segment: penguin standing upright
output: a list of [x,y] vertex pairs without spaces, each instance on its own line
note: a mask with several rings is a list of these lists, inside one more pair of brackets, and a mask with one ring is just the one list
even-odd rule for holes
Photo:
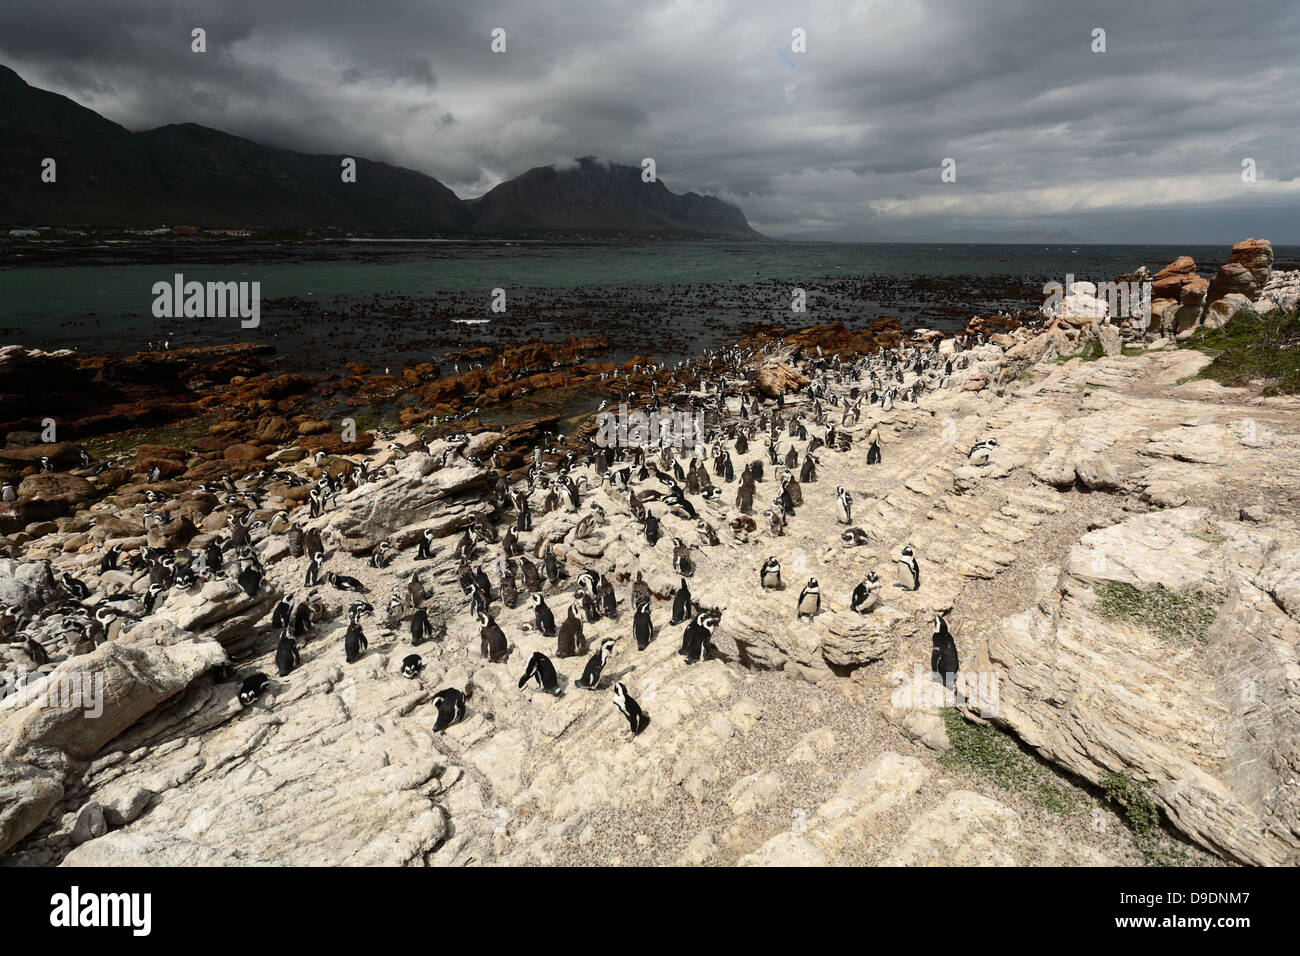
[[556,626],[552,611],[546,603],[542,594],[534,593],[531,598],[534,610],[534,620],[539,633],[546,637],[556,637]]
[[433,731],[440,732],[463,719],[465,712],[465,694],[457,688],[447,688],[437,692],[432,701],[437,713]]
[[869,432],[867,438],[869,445],[866,464],[870,465],[881,464],[881,456],[880,435],[877,427],[873,426]]
[[635,611],[633,619],[633,630],[638,650],[644,651],[652,639],[653,627],[650,612],[650,603],[648,599],[637,605]]
[[283,629],[291,623],[291,617],[294,604],[294,594],[287,594],[278,602],[273,611],[271,624],[274,628]]
[[582,622],[578,614],[578,605],[575,603],[570,605],[568,613],[564,621],[559,627],[557,635],[557,657],[564,658],[576,656],[586,651]]
[[778,589],[782,588],[780,561],[774,556],[769,556],[763,564],[760,570],[760,584],[763,589]]
[[799,596],[796,615],[797,619],[805,616],[812,617],[820,612],[820,595],[818,583],[815,578],[811,578],[802,590]]
[[959,665],[957,650],[945,619],[941,614],[936,614],[932,639],[931,670],[933,679],[950,689],[955,689],[955,683]]
[[711,646],[711,637],[718,621],[707,612],[701,612],[692,620],[683,633],[683,640],[679,652],[685,659],[687,664],[692,664],[701,660],[707,660]]
[[559,687],[558,678],[553,664],[547,656],[540,651],[534,653],[529,657],[525,671],[518,683],[519,688],[523,689],[530,679],[536,681],[538,687],[554,695],[558,695]]
[[836,492],[837,498],[837,518],[840,523],[847,524],[851,524],[851,497],[848,491],[841,486],[837,486]]
[[850,610],[862,614],[868,613],[876,608],[880,602],[880,581],[878,575],[872,570],[867,575],[864,581],[856,586],[851,597]]
[[483,657],[493,663],[502,663],[506,661],[509,655],[507,638],[501,628],[490,614],[485,611],[477,615],[480,626],[481,652]]
[[280,638],[275,657],[278,675],[284,677],[290,674],[300,664],[300,654],[295,640],[290,635],[286,627]]
[[648,719],[638,704],[628,693],[626,686],[621,682],[616,682],[613,689],[613,696],[615,705],[628,720],[633,738],[640,733],[648,723]]
[[349,625],[345,634],[345,661],[350,664],[359,659],[368,647],[368,642],[357,619],[354,617]]
[[685,622],[692,614],[692,598],[685,578],[681,578],[681,585],[674,597],[673,607],[670,624],[675,625]]
[[907,590],[914,591],[919,589],[920,581],[919,564],[915,556],[914,549],[910,544],[903,548],[898,561],[899,566],[898,579],[899,586]]
[[602,672],[607,664],[615,644],[614,639],[605,639],[595,654],[593,654],[587,663],[582,676],[575,682],[575,686],[591,690],[598,690]]
[[417,646],[427,639],[431,638],[433,630],[429,620],[427,610],[419,607],[412,616],[409,627],[412,646]]

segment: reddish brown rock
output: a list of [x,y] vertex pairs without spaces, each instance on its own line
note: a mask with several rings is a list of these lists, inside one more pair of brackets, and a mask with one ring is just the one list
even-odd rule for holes
[[1273,253],[1270,241],[1250,238],[1233,246],[1229,261],[1220,267],[1205,296],[1206,301],[1212,303],[1232,294],[1240,294],[1251,300],[1255,299],[1267,281],[1272,269]]
[[225,459],[239,461],[257,461],[264,460],[272,449],[262,446],[250,444],[236,443],[226,447],[223,454]]

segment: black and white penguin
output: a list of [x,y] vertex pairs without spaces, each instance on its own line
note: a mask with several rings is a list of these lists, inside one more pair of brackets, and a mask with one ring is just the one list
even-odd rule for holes
[[851,496],[848,491],[841,486],[837,486],[836,493],[837,499],[836,512],[838,522],[845,524],[851,524],[851,513],[852,501]]
[[438,692],[434,697],[432,702],[437,712],[437,716],[433,728],[434,732],[441,732],[463,719],[465,712],[465,696],[462,691],[454,688],[447,688]]
[[542,594],[534,593],[531,598],[534,610],[534,621],[538,630],[543,636],[550,637],[556,636],[556,625],[552,611],[546,603]]
[[412,645],[417,646],[427,639],[432,637],[433,629],[426,608],[417,608],[410,619],[409,630]]
[[416,560],[427,560],[432,558],[432,548],[435,538],[433,529],[426,529],[423,533],[417,551]]
[[681,586],[674,596],[673,606],[670,624],[675,625],[682,623],[692,616],[692,597],[684,576],[681,580]]
[[271,622],[273,628],[284,629],[290,625],[294,603],[294,594],[288,593],[278,602],[273,611]]
[[933,679],[951,689],[955,689],[955,683],[959,665],[957,650],[945,619],[941,614],[936,614],[932,636],[931,670]]
[[779,560],[774,556],[769,556],[763,564],[760,570],[760,584],[763,589],[781,589],[782,585],[781,576],[781,568]]
[[305,575],[304,586],[309,587],[314,587],[319,583],[320,571],[325,559],[324,552],[318,552],[312,556]]
[[811,578],[801,591],[797,604],[797,619],[805,616],[812,617],[820,612],[820,594],[817,579]]
[[841,536],[841,540],[847,547],[855,547],[864,545],[869,542],[869,537],[866,531],[859,527],[851,527],[842,532]]
[[368,593],[368,589],[361,582],[354,578],[332,572],[327,572],[326,577],[327,582],[333,587],[338,590],[360,593]]
[[554,666],[549,657],[539,651],[533,653],[528,660],[525,672],[518,682],[519,689],[523,689],[529,680],[535,680],[538,687],[554,695],[558,695],[559,687],[558,677]]
[[240,571],[237,578],[237,584],[248,597],[255,597],[259,591],[263,578],[263,573],[260,567],[254,564]]
[[702,612],[694,617],[683,632],[683,641],[678,653],[685,658],[687,664],[692,664],[703,659],[707,659],[711,646],[711,638],[718,621],[707,612]]
[[628,720],[632,736],[634,737],[640,733],[648,723],[648,719],[638,704],[628,693],[626,686],[621,682],[616,682],[613,688],[613,697],[615,705]]
[[345,634],[345,661],[350,664],[359,659],[368,648],[368,642],[358,621],[354,619],[349,625]]
[[914,549],[910,544],[903,548],[899,558],[898,585],[906,590],[914,591],[918,589],[920,584],[919,564],[915,556]]
[[575,682],[575,686],[591,690],[598,690],[602,673],[615,645],[614,639],[604,639],[599,648],[589,659],[580,678]]
[[414,679],[420,674],[424,667],[422,657],[418,654],[411,654],[402,659],[401,672],[404,678]]
[[991,459],[992,450],[998,446],[998,442],[995,438],[991,438],[980,441],[973,446],[968,453],[968,459],[971,464],[977,466],[987,465]]
[[263,693],[270,682],[270,678],[264,673],[258,672],[245,678],[241,685],[238,695],[241,705],[245,707],[249,706]]
[[508,642],[503,631],[490,614],[484,612],[477,615],[480,626],[481,655],[492,663],[504,663],[509,657]]
[[881,448],[879,431],[877,427],[873,426],[868,434],[867,439],[869,445],[866,464],[870,465],[881,464]]
[[862,614],[868,613],[873,610],[879,605],[881,584],[878,575],[872,570],[867,575],[864,581],[859,583],[855,588],[851,597],[850,610]]
[[279,640],[275,659],[278,673],[281,678],[290,674],[300,663],[300,655],[296,642],[286,628]]
[[652,514],[647,514],[644,527],[644,535],[647,542],[651,547],[655,546],[660,536],[660,529],[658,519]]
[[644,600],[636,606],[633,621],[633,630],[638,650],[644,651],[652,639],[653,633],[653,626],[650,614],[650,600]]
[[121,553],[121,544],[115,544],[105,552],[100,562],[100,570],[101,574],[110,570],[116,569]]

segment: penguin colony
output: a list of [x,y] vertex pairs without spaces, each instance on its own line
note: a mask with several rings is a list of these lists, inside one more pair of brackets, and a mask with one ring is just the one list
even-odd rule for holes
[[[462,459],[489,468],[488,513],[467,523],[451,550],[464,605],[432,608],[419,570],[390,570],[397,560],[432,561],[446,552],[429,529],[403,553],[393,541],[375,541],[367,562],[389,586],[383,614],[418,647],[443,640],[435,624],[462,613],[477,623],[482,658],[493,665],[514,666],[512,642],[495,609],[530,608],[534,633],[554,641],[554,658],[537,650],[525,660],[517,685],[561,696],[569,686],[591,692],[605,690],[634,738],[651,723],[623,677],[622,657],[645,651],[664,626],[681,627],[679,653],[685,666],[721,656],[712,640],[725,609],[699,604],[689,588],[702,550],[715,546],[725,485],[735,484],[733,531],[741,544],[765,532],[779,538],[805,508],[825,509],[847,528],[841,539],[848,548],[868,542],[867,532],[853,526],[853,496],[844,488],[812,492],[823,455],[862,455],[870,467],[886,453],[878,426],[867,427],[864,447],[852,438],[862,417],[947,386],[953,364],[934,351],[903,346],[850,361],[818,354],[804,368],[811,375],[801,413],[722,384],[742,380],[745,366],[763,354],[741,347],[708,354],[700,364],[648,367],[645,372],[665,375],[671,394],[661,399],[658,378],[650,378],[648,395],[624,387],[620,400],[666,414],[682,403],[705,415],[703,443],[687,449],[599,446],[591,440],[554,435],[534,448],[525,474],[513,482],[495,453],[487,463],[467,455],[471,435],[428,432],[408,444],[391,443],[392,460],[384,466],[317,454],[313,473],[269,469],[200,486],[219,497],[228,510],[227,532],[202,549],[142,547],[128,553],[117,544],[101,552],[99,571],[124,570],[136,576],[132,588],[93,600],[90,587],[67,571],[54,577],[63,600],[36,615],[39,621],[57,617],[71,655],[86,654],[165,605],[170,596],[218,579],[232,580],[250,598],[265,591],[262,553],[270,541],[283,538],[291,558],[304,559],[301,593],[285,593],[270,613],[276,679],[258,671],[238,677],[228,664],[218,676],[238,682],[237,699],[247,708],[292,675],[307,654],[337,654],[350,666],[370,652],[364,622],[376,614],[365,583],[327,567],[333,555],[317,528],[304,525],[331,512],[339,496],[396,473],[396,462],[440,439],[448,447],[436,457],[435,472]],[[621,595],[610,575],[559,561],[549,538],[532,533],[534,516],[562,509],[579,515],[574,537],[589,536],[610,519],[589,490],[598,486],[625,509],[651,547],[660,539],[665,513],[695,524],[696,538],[671,537],[672,569],[677,579],[667,623],[639,569],[613,569],[629,588]],[[935,615],[930,668],[936,681],[954,681],[959,666],[956,646],[943,615]],[[443,688],[432,697],[433,731],[442,732],[465,718],[472,688]],[[0,641],[25,644],[32,659],[44,665],[49,655],[25,630],[32,624],[17,607],[0,608]],[[853,613],[869,614],[884,603],[881,576],[871,568],[843,601]],[[815,575],[802,583],[790,609],[792,627],[823,613],[823,592]],[[589,647],[584,627],[620,616],[629,607],[632,652],[614,637]],[[898,542],[897,586],[915,592],[924,586],[920,560],[911,544]],[[270,484],[310,488],[305,501],[292,512],[264,510]],[[338,616],[347,620],[341,649],[310,647],[318,623]],[[787,587],[778,558],[768,555],[757,568],[756,589],[780,592]],[[972,465],[987,465],[997,452],[997,440],[978,441],[966,455]],[[420,653],[408,653],[401,661],[400,677],[420,681],[426,666]],[[167,493],[150,490],[142,530],[163,519],[151,509],[170,500]],[[572,658],[585,662],[579,673],[562,674],[554,663]],[[78,471],[91,474],[108,466],[83,454]],[[42,470],[55,471],[55,463],[43,458]]]

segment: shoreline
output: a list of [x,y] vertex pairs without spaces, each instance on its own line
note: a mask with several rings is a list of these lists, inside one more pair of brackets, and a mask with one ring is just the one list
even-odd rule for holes
[[[1180,308],[1215,316],[1189,270],[1152,277],[1181,294],[1148,333],[1097,321],[1082,287],[1041,328],[985,316],[957,336],[908,334],[895,324],[762,330],[697,364],[659,367],[601,362],[601,339],[507,349],[463,356],[483,368],[406,370],[399,379],[348,369],[360,407],[414,396],[392,423],[345,442],[336,422],[304,418],[329,383],[260,370],[257,351],[141,357],[99,370],[163,391],[184,365],[199,386],[194,410],[217,417],[242,407],[247,416],[183,446],[136,447],[122,464],[89,474],[74,445],[6,445],[0,463],[27,473],[1,517],[63,499],[65,510],[5,532],[9,601],[30,616],[28,644],[5,644],[9,673],[103,675],[114,689],[100,721],[10,697],[0,702],[0,732],[11,740],[0,774],[26,774],[0,840],[14,865],[225,864],[233,848],[257,863],[783,863],[1295,864],[1300,847],[1286,829],[1300,806],[1284,778],[1300,708],[1282,663],[1300,633],[1300,612],[1289,587],[1300,567],[1299,399],[1199,380],[1211,357],[1177,344]],[[749,509],[712,456],[686,507],[670,502],[654,472],[609,481],[589,445],[594,400],[696,408],[737,468],[767,459],[765,435],[802,487],[801,503],[779,524],[768,505],[782,468],[768,463]],[[556,661],[568,690],[559,698],[515,685],[528,654],[556,647],[536,630],[526,590],[510,604],[501,569],[550,556],[562,570],[538,588],[561,620],[584,570],[609,579],[618,609],[586,618],[587,641],[615,640],[614,662],[600,694],[572,686],[586,656]],[[250,594],[227,573],[164,588],[152,612],[139,606],[157,572],[124,556],[191,555],[229,537],[240,513],[262,577]],[[261,702],[243,709],[235,696],[244,674],[275,669],[274,607],[288,594],[314,621],[296,671]],[[290,540],[292,528],[321,533],[327,568],[367,588],[369,652],[348,664],[341,644],[353,592],[301,584],[308,561]],[[488,605],[508,640],[508,662],[487,661],[459,579],[481,566],[491,575]],[[704,660],[685,664],[669,614],[686,580],[698,611],[717,616]],[[62,623],[108,600],[138,619],[76,651]],[[949,622],[962,662],[955,687],[931,686],[926,669],[935,614]],[[643,652],[631,640],[633,573],[644,573],[656,635]],[[434,693],[451,685],[468,693],[466,720],[432,733]],[[636,738],[608,699],[613,680],[624,681],[652,719]],[[870,569],[886,583],[870,614],[850,609],[851,590]],[[892,587],[902,545],[915,545],[922,583],[914,590]],[[383,729],[383,772],[355,764],[373,727]],[[797,596],[810,574],[823,582],[817,613],[796,617]],[[766,555],[781,557],[783,588],[760,588],[757,570]],[[522,494],[533,520],[512,557],[503,541],[519,515]],[[1123,809],[1139,792],[1161,822],[1142,830]],[[37,356],[33,382],[86,369]],[[327,473],[341,487],[319,515],[307,501]],[[423,605],[435,637],[412,645],[408,617]],[[653,542],[634,515],[631,492],[662,528]],[[294,826],[302,810],[331,821],[329,835]],[[565,472],[582,476],[572,509],[558,493]],[[414,648],[427,671],[411,682],[398,669]],[[849,491],[853,516],[836,520],[836,487]],[[871,431],[881,434],[884,460],[866,464]],[[982,463],[966,450],[993,436],[999,444]],[[63,573],[85,582],[85,598],[67,595]],[[100,567],[112,544],[124,549],[119,569]],[[1006,784],[1006,775],[1037,781],[1027,793]],[[515,420],[488,425],[493,408]]]

